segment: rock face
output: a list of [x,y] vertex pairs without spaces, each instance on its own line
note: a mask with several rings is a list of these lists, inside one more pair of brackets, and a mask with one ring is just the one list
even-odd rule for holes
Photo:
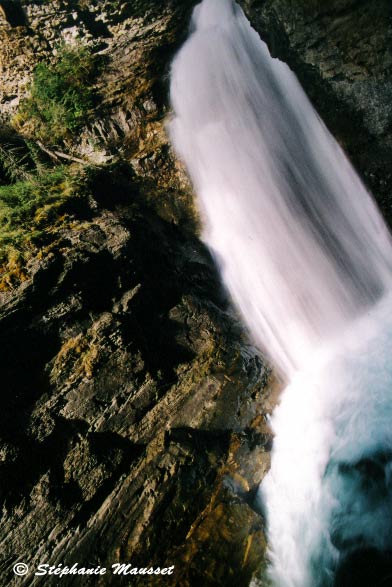
[[[97,85],[99,103],[79,134],[66,139],[58,148],[69,156],[97,165],[88,183],[89,197],[52,236],[48,247],[38,247],[27,263],[25,280],[1,291],[0,335],[2,347],[3,396],[0,437],[2,525],[0,533],[0,585],[58,585],[58,577],[33,577],[38,564],[96,566],[109,567],[103,577],[61,578],[62,583],[73,585],[129,584],[130,577],[113,577],[109,569],[118,562],[141,566],[176,566],[172,576],[132,579],[137,584],[191,585],[247,585],[262,565],[264,547],[263,520],[254,503],[255,489],[268,468],[271,437],[264,419],[272,389],[270,372],[247,340],[221,288],[212,259],[200,241],[190,186],[180,164],[173,158],[163,126],[168,107],[166,75],[173,53],[186,34],[192,2],[54,2],[18,2],[27,23],[1,22],[0,36],[2,44],[1,101],[3,125],[8,125],[26,92],[36,62],[54,60],[60,41],[87,43],[104,63]],[[15,578],[11,567],[19,560],[29,564],[31,571],[25,578]]]
[[[119,171],[115,180],[110,179],[113,191],[110,210],[99,205],[88,220],[65,233],[53,252],[31,269],[32,279],[10,295],[2,308],[1,328],[3,388],[1,450],[3,522],[0,537],[2,548],[2,584],[12,584],[12,563],[22,559],[34,567],[41,562],[53,564],[92,561],[103,566],[132,561],[133,565],[177,566],[171,584],[196,585],[202,575],[229,584],[229,573],[248,580],[259,563],[263,545],[261,518],[245,503],[267,467],[270,438],[259,416],[268,374],[254,350],[243,339],[238,325],[229,310],[210,259],[200,242],[142,207],[135,194],[126,193],[126,177],[119,186]],[[39,584],[29,578],[24,584]]]

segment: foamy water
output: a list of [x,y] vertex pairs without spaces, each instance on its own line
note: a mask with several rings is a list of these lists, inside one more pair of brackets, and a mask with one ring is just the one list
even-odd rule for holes
[[335,570],[343,559],[358,550],[376,549],[386,553],[392,549],[392,368],[390,350],[392,346],[392,298],[386,298],[369,314],[364,316],[322,352],[313,356],[308,369],[298,372],[284,391],[281,403],[274,412],[272,426],[276,434],[271,469],[261,488],[261,494],[267,509],[271,557],[273,564],[271,574],[276,585],[284,587],[313,587],[334,585]]
[[[283,63],[272,57],[239,8],[232,0],[204,0],[194,11],[190,36],[172,63],[171,94],[174,116],[169,128],[173,144],[186,165],[196,191],[204,225],[204,239],[214,255],[227,288],[255,343],[264,350],[289,383],[272,420],[275,433],[272,467],[261,491],[267,506],[272,576],[279,587],[311,587],[332,585],[336,567],[352,550],[370,546],[384,550],[392,549],[391,528],[385,517],[392,513],[390,494],[390,436],[387,423],[392,415],[388,351],[392,330],[390,307],[392,256],[390,236],[374,203],[342,151],[312,107],[293,72]],[[378,478],[369,501],[365,490],[371,475]]]

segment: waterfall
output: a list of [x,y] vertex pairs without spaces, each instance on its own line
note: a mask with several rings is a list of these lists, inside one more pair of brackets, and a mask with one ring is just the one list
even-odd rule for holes
[[271,470],[261,488],[260,497],[266,502],[272,578],[278,587],[320,587],[343,585],[349,564],[357,552],[366,553],[367,560],[384,559],[392,548],[392,434],[389,424],[392,416],[392,368],[388,368],[388,348],[392,340],[391,286],[392,282],[392,253],[390,236],[372,199],[343,152],[309,102],[298,81],[287,65],[271,57],[267,47],[250,25],[240,8],[231,0],[205,0],[193,10],[190,36],[173,61],[171,76],[171,98],[174,115],[168,127],[174,147],[185,164],[195,189],[204,226],[203,237],[220,269],[223,281],[254,342],[263,350],[288,383],[272,419],[275,436]]

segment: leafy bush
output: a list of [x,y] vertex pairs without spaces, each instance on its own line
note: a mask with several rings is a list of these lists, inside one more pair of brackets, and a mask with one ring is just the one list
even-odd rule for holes
[[54,64],[40,63],[35,68],[29,96],[21,103],[18,113],[14,119],[15,126],[27,135],[53,145],[63,140],[74,133],[81,127],[93,105],[93,93],[92,84],[97,71],[97,61],[86,47],[64,47],[60,48],[58,60]]

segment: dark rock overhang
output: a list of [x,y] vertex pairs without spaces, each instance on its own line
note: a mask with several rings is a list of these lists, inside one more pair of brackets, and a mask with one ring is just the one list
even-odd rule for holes
[[0,0],[0,18],[3,17],[8,23],[11,27],[23,26],[27,25],[27,16],[22,5],[19,0]]

